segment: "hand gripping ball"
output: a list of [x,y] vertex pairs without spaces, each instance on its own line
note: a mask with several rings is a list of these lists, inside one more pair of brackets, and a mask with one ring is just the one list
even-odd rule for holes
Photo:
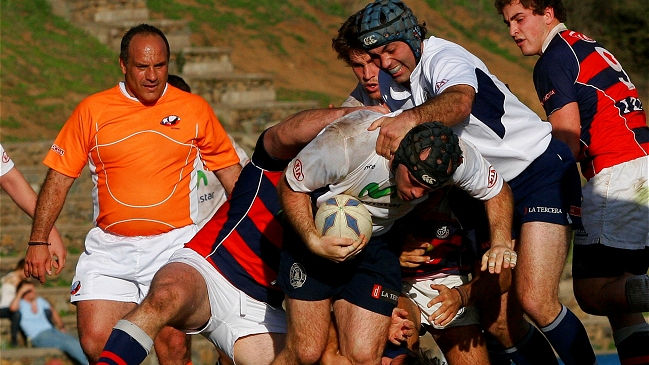
[[315,216],[315,227],[322,236],[329,236],[349,238],[357,241],[361,234],[365,234],[368,241],[371,237],[372,231],[372,219],[371,215],[365,206],[357,199],[352,196],[341,194],[326,200],[318,209]]

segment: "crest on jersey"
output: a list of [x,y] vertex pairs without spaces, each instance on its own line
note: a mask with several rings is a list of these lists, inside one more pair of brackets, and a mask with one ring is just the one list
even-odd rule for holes
[[305,282],[307,277],[306,272],[303,266],[297,262],[293,263],[290,269],[290,282],[291,286],[295,289],[302,287]]
[[81,285],[80,281],[76,281],[72,284],[70,294],[72,295],[76,295],[80,290],[81,289]]
[[440,239],[445,239],[449,236],[450,232],[449,227],[447,226],[441,226],[443,227],[439,227],[436,231],[436,237]]
[[488,187],[491,188],[496,185],[496,184],[498,180],[498,175],[496,171],[493,167],[494,166],[490,166],[489,168]]
[[161,120],[160,124],[167,126],[171,126],[176,124],[180,121],[181,117],[175,115],[171,115],[166,117]]

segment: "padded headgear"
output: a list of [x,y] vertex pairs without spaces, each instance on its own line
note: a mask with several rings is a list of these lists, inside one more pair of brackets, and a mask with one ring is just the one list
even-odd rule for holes
[[[435,189],[441,187],[447,183],[457,168],[462,162],[462,151],[459,145],[459,139],[450,128],[439,122],[428,122],[417,126],[408,132],[401,142],[393,158],[392,166],[393,172],[399,164],[403,164],[420,183]],[[423,160],[421,155],[426,156]],[[430,149],[429,153],[425,149]]]
[[376,0],[374,3],[368,4],[362,13],[362,16],[359,21],[359,40],[366,51],[396,41],[402,41],[408,44],[418,62],[421,56],[421,50],[422,34],[416,18],[409,7],[399,0]]

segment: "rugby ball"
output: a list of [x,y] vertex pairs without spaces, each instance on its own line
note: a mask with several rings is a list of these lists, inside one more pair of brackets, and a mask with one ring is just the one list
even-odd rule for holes
[[330,236],[348,238],[355,240],[363,233],[369,241],[372,234],[372,216],[364,205],[357,199],[352,196],[341,194],[326,200],[318,209],[315,215],[315,227],[322,236]]

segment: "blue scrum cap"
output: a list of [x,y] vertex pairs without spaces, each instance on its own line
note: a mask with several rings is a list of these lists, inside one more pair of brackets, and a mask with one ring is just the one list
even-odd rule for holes
[[418,62],[421,56],[421,50],[422,34],[416,18],[409,7],[399,0],[376,0],[375,2],[367,5],[363,12],[358,24],[359,30],[359,40],[366,51],[396,41],[402,41],[408,44]]

